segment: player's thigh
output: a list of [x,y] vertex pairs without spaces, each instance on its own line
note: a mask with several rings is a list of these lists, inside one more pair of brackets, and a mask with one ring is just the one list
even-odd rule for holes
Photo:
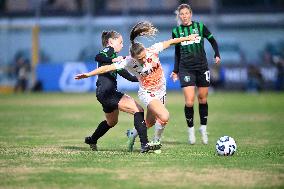
[[185,100],[185,103],[187,107],[192,107],[194,105],[195,93],[195,86],[188,86],[183,88],[183,92]]
[[147,127],[151,127],[155,124],[156,120],[156,116],[155,113],[154,113],[150,110],[148,108],[146,116],[146,123]]
[[147,107],[148,111],[153,112],[151,113],[157,117],[160,121],[164,122],[168,122],[169,118],[169,113],[168,111],[162,102],[158,99],[153,99],[149,104]]
[[118,123],[118,119],[119,111],[118,109],[114,110],[113,112],[109,113],[105,113],[106,120],[109,126],[113,127],[114,126]]
[[124,94],[122,98],[120,100],[118,104],[119,111],[120,110],[131,114],[135,114],[137,112],[142,112],[144,111],[142,107],[131,97],[125,94]]
[[210,83],[210,73],[209,69],[205,68],[207,69],[203,69],[197,72],[197,79],[198,95],[198,99],[199,103],[203,104],[207,102],[208,91]]

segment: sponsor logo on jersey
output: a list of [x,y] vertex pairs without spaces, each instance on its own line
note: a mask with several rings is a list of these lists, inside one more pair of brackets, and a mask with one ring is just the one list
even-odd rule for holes
[[196,43],[200,43],[201,41],[201,37],[199,36],[195,37],[198,38],[194,41],[187,41],[181,42],[182,47],[183,46],[190,45]]

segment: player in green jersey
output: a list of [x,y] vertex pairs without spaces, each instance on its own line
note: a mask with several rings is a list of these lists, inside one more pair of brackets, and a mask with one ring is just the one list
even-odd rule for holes
[[202,139],[203,144],[208,144],[207,128],[208,106],[207,100],[208,92],[208,88],[210,84],[210,72],[208,68],[208,65],[204,48],[204,40],[207,39],[213,48],[215,53],[215,63],[219,64],[221,61],[217,43],[213,36],[206,26],[201,22],[192,21],[192,8],[187,4],[182,4],[177,8],[176,12],[179,25],[172,30],[172,37],[177,38],[187,36],[193,34],[198,34],[199,36],[197,40],[193,41],[187,41],[180,43],[175,46],[175,63],[173,72],[171,74],[172,79],[175,81],[179,79],[182,90],[185,97],[185,108],[184,106],[185,117],[187,122],[189,135],[189,144],[195,144],[196,138],[195,140],[194,117],[194,108],[193,108],[195,96],[195,85],[198,89],[198,93],[199,111],[201,127],[199,129]]

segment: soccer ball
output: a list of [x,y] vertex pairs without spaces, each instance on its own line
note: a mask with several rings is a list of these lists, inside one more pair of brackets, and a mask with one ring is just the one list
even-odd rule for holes
[[216,147],[216,150],[218,154],[218,155],[227,156],[231,156],[236,152],[237,146],[235,141],[232,137],[226,136],[221,137],[218,141],[217,139]]

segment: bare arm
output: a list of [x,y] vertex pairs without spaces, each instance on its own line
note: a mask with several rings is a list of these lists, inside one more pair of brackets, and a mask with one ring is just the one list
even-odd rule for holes
[[196,34],[192,34],[190,35],[185,37],[175,38],[162,42],[163,44],[163,49],[165,49],[169,47],[171,46],[169,45],[172,45],[180,43],[184,41],[192,41],[197,40],[198,35]]
[[86,78],[97,75],[105,73],[116,70],[116,68],[114,64],[110,64],[112,65],[108,65],[102,66],[92,71],[87,73],[78,74],[75,76],[75,80],[76,78],[77,80]]

